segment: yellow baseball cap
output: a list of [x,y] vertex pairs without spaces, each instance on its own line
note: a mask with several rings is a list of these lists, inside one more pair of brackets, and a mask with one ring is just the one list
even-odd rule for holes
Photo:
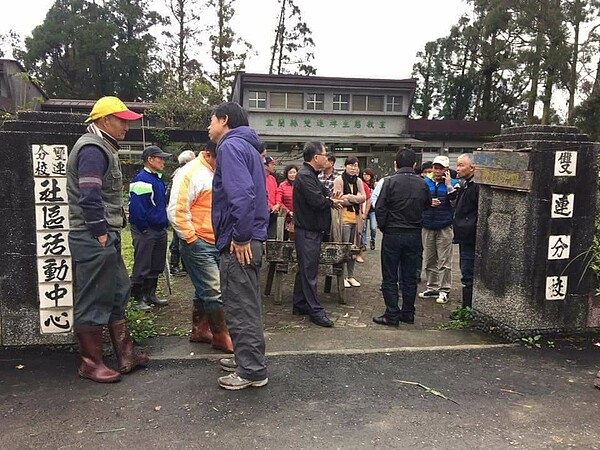
[[94,121],[108,115],[113,115],[121,119],[130,121],[139,119],[143,116],[128,109],[126,105],[119,99],[113,96],[106,96],[99,99],[94,105],[88,117],[85,121],[86,122]]

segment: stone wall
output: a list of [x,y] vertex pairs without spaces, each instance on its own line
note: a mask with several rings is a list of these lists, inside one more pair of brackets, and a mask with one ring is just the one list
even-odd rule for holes
[[2,246],[3,252],[0,264],[0,345],[7,346],[42,344],[67,344],[73,342],[73,334],[41,334],[36,260],[36,234],[34,198],[34,183],[31,145],[36,144],[62,144],[71,148],[84,129],[80,118],[69,114],[45,113],[20,113],[15,121],[6,122],[0,134],[0,153],[3,163],[0,169],[0,177],[2,184],[0,191],[0,227],[2,231]]
[[[589,276],[584,271],[584,260],[579,256],[589,249],[593,242],[598,170],[596,162],[598,144],[590,142],[573,127],[528,126],[509,129],[474,155],[477,171],[476,178],[481,184],[476,255],[473,307],[479,320],[489,326],[499,327],[513,334],[549,331],[577,331],[600,326],[597,302],[593,299]],[[552,217],[559,199],[573,194],[572,217]],[[556,173],[561,154],[572,158],[576,153],[576,174]],[[560,239],[566,240],[565,235],[570,240],[567,247]],[[556,247],[557,238],[562,246]]]

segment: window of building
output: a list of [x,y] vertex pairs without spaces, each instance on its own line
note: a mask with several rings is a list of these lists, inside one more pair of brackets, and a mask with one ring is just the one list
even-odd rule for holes
[[348,94],[334,94],[333,97],[333,110],[338,111],[349,111],[350,107],[350,95]]
[[308,93],[307,96],[306,109],[309,110],[323,110],[324,108],[324,94],[320,93]]
[[403,97],[401,96],[387,96],[386,111],[391,112],[398,112],[402,111],[402,107]]
[[301,110],[303,105],[303,93],[276,92],[270,92],[270,109],[297,109]]
[[366,95],[353,95],[352,99],[353,105],[353,110],[358,111],[383,111],[384,101],[384,96]]
[[266,109],[266,103],[267,95],[265,91],[248,91],[248,108],[257,108]]

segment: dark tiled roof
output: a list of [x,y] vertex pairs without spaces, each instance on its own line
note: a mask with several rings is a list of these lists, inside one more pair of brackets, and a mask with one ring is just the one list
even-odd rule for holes
[[274,75],[250,73],[238,73],[238,77],[241,77],[241,83],[246,84],[285,85],[312,86],[325,86],[354,88],[358,87],[367,88],[396,89],[415,89],[416,85],[416,79],[387,79],[365,78],[354,78],[332,77],[310,76],[284,74],[278,75]]
[[450,120],[409,119],[409,131],[415,135],[432,133],[437,134],[499,134],[501,130],[501,126],[499,122],[484,121]]
[[[92,108],[96,101],[96,100],[65,99],[64,99],[50,99],[43,104],[42,109],[47,111],[52,110],[52,111],[68,109],[80,109],[88,111]],[[134,111],[144,111],[150,107],[155,106],[155,103],[143,102],[124,102],[128,108]]]

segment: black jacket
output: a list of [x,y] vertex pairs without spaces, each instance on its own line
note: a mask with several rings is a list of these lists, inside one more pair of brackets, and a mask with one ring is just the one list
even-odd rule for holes
[[423,211],[431,205],[432,196],[424,180],[413,172],[412,168],[405,167],[400,169],[393,175],[385,179],[380,195],[376,201],[375,212],[378,226],[384,233],[395,234],[408,230],[419,230],[422,226]]
[[450,200],[456,199],[456,205],[453,225],[455,242],[462,243],[474,243],[476,239],[476,232],[478,216],[479,188],[479,184],[473,182],[472,178],[464,183],[461,188],[449,195]]
[[327,197],[328,191],[318,179],[317,172],[309,164],[305,162],[298,172],[294,181],[293,196],[294,222],[296,227],[312,231],[329,231],[331,223],[331,208],[332,204],[331,200]]

